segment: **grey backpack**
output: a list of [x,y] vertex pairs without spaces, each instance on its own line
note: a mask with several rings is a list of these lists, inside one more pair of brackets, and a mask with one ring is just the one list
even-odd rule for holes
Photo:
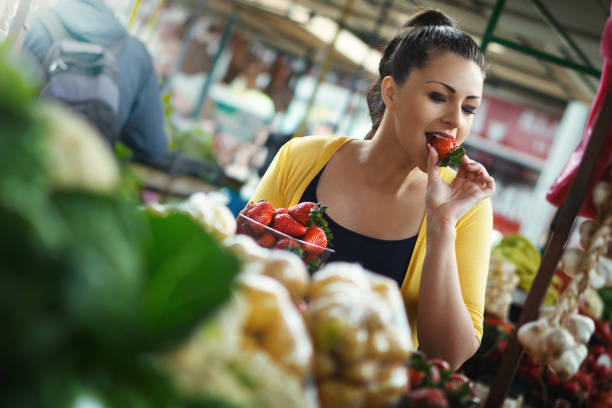
[[40,14],[40,20],[50,33],[52,40],[52,45],[46,55],[43,65],[45,76],[45,83],[40,97],[60,101],[73,111],[81,115],[98,129],[112,146],[118,140],[120,132],[119,119],[119,74],[116,61],[116,56],[124,42],[123,38],[107,50],[99,44],[77,41],[72,38],[56,15],[52,12],[47,10]]

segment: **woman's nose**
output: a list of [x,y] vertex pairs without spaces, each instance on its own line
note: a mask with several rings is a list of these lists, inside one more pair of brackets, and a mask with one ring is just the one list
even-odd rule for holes
[[444,118],[444,122],[451,126],[453,128],[459,128],[461,125],[462,118],[462,114],[461,107],[453,107],[447,113]]

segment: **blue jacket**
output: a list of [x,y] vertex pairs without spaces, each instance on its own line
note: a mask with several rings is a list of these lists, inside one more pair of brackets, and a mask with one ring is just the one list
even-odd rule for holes
[[[107,47],[111,46],[121,39],[126,39],[117,56],[120,95],[119,112],[119,120],[121,131],[120,141],[133,151],[136,159],[147,162],[154,161],[164,153],[167,147],[167,138],[165,133],[164,120],[158,81],[151,58],[144,44],[134,37],[130,36],[114,15],[112,10],[101,0],[74,0],[61,3],[51,9],[75,40],[94,43]],[[24,49],[30,52],[42,64],[52,44],[52,37],[35,13],[33,17],[23,45]]]

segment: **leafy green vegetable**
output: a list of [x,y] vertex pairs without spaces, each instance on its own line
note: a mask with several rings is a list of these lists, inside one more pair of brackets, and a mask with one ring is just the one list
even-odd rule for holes
[[145,321],[150,338],[163,343],[178,340],[195,324],[215,310],[229,296],[232,282],[239,269],[239,263],[235,256],[223,248],[190,217],[184,214],[174,213],[167,217],[161,217],[151,213],[147,213],[151,234],[146,251],[147,277]]
[[210,400],[185,399],[176,389],[153,356],[183,337],[228,298],[233,278],[238,271],[238,261],[226,251],[194,221],[184,216],[172,216],[166,219],[148,217],[136,209],[136,192],[127,184],[112,196],[80,191],[55,191],[49,179],[48,141],[49,131],[35,97],[36,87],[23,78],[13,64],[6,61],[5,49],[0,47],[0,226],[0,320],[3,326],[0,341],[0,376],[3,380],[0,406],[66,408],[83,399],[97,401],[107,407],[150,407],[169,408],[222,406]]

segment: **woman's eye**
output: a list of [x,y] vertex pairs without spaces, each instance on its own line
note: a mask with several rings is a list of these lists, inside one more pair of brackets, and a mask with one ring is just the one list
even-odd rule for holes
[[476,111],[477,108],[473,106],[465,106],[462,108],[464,112],[468,114],[473,115],[477,112]]
[[438,92],[431,92],[429,95],[430,98],[435,102],[445,102],[446,100],[446,96]]

